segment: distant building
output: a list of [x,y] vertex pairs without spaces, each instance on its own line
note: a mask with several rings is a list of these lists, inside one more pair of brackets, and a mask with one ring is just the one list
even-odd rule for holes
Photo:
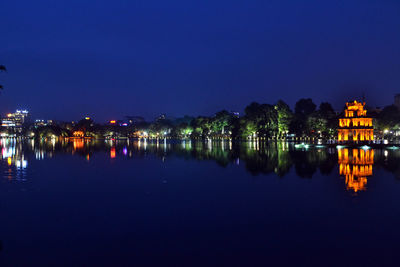
[[18,130],[18,131],[22,130],[22,126],[27,122],[29,121],[29,112],[26,110],[16,110],[16,112],[14,113],[8,113],[6,117],[2,119],[2,124],[0,124],[4,127]]
[[396,94],[394,97],[394,104],[400,111],[400,94]]
[[47,125],[52,125],[53,123],[53,121],[51,120],[46,120],[39,119],[35,120],[34,124],[35,128],[40,127],[49,126]]

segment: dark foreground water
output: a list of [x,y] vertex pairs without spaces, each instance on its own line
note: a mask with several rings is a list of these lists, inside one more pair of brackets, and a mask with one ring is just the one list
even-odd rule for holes
[[400,244],[400,150],[393,148],[382,150],[344,148],[300,147],[285,143],[221,143],[161,142],[84,142],[80,140],[73,142],[52,142],[36,143],[29,141],[20,142],[2,139],[1,145],[2,152],[0,186],[0,266],[282,266],[399,266]]

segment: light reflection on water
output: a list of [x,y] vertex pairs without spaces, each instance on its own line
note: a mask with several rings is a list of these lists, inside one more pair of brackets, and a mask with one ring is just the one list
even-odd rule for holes
[[25,181],[26,179],[26,169],[28,165],[28,161],[25,156],[23,149],[23,143],[18,142],[14,139],[2,139],[0,140],[2,155],[2,159],[4,163],[5,161],[7,167],[3,168],[3,175],[6,179],[10,180]]
[[344,178],[345,188],[356,195],[360,191],[367,191],[367,182],[373,175],[373,164],[377,165],[393,173],[398,180],[399,172],[396,162],[400,157],[400,153],[396,150],[382,150],[354,148],[337,148],[319,146],[300,148],[291,143],[284,142],[272,143],[264,143],[257,141],[242,143],[237,143],[230,141],[214,141],[196,142],[189,140],[178,141],[162,140],[94,140],[82,139],[39,141],[30,140],[0,139],[3,165],[7,166],[3,172],[3,177],[9,180],[25,181],[27,177],[27,169],[29,165],[29,161],[49,159],[60,154],[69,154],[81,157],[89,162],[95,153],[106,152],[111,160],[118,158],[127,158],[142,157],[146,155],[154,155],[164,162],[170,157],[182,157],[186,159],[207,160],[215,161],[218,165],[225,167],[231,164],[236,165],[243,164],[248,172],[253,175],[262,175],[273,174],[283,178],[293,167],[297,176],[301,178],[311,178],[318,171],[322,174],[329,174],[336,171],[339,177]]
[[352,190],[356,193],[359,191],[365,191],[367,188],[367,178],[373,175],[374,154],[374,150],[372,149],[367,150],[354,148],[355,149],[342,148],[344,149],[338,149],[338,159],[339,165],[340,175],[345,176],[345,180],[346,184],[348,190]]

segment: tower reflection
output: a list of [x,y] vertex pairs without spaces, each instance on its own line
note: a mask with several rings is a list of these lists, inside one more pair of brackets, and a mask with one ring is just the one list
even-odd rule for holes
[[372,168],[374,163],[374,149],[367,150],[355,148],[353,149],[344,148],[342,149],[338,149],[338,157],[339,171],[340,175],[345,176],[346,189],[354,192],[363,191],[367,189],[367,177],[373,174]]
[[75,138],[71,141],[73,142],[73,146],[74,150],[83,149],[85,144],[84,139],[80,138]]

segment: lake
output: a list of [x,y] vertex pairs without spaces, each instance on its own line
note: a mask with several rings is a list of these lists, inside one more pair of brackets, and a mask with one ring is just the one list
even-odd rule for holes
[[0,216],[0,266],[7,266],[340,266],[397,266],[400,237],[400,149],[392,147],[386,149],[350,148],[329,148],[322,146],[296,146],[290,143],[226,142],[156,141],[85,141],[81,140],[37,142],[30,140],[1,139]]

